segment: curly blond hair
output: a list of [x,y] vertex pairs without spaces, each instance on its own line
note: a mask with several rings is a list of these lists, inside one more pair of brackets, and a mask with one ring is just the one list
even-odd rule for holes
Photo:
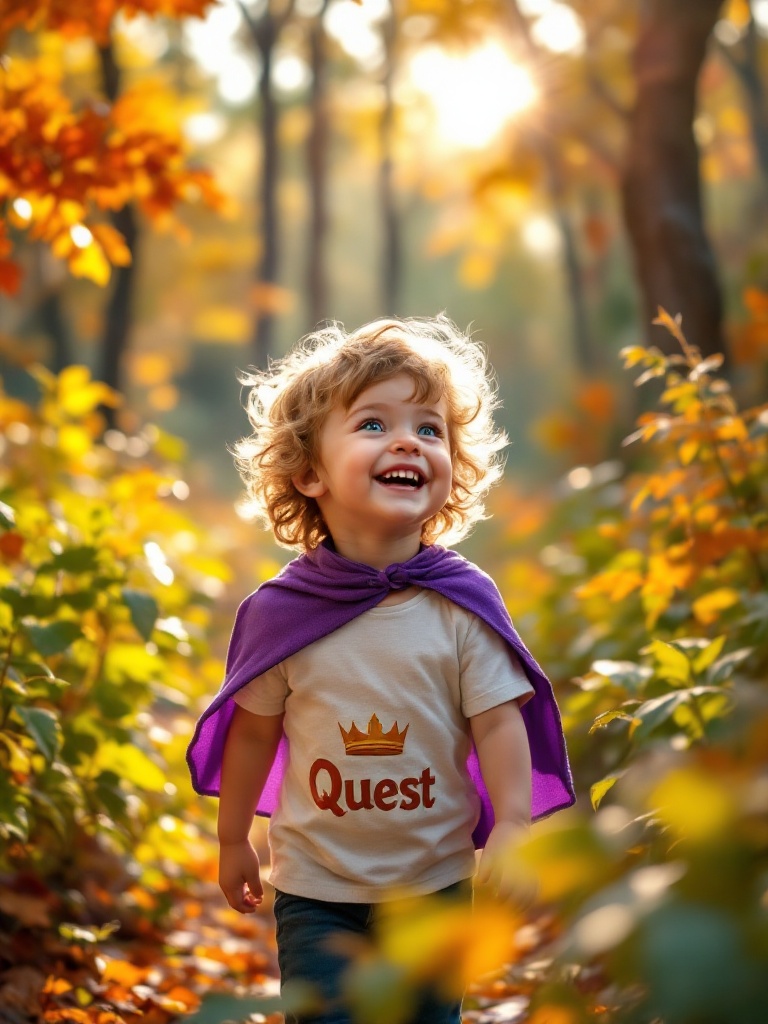
[[287,356],[272,364],[268,370],[242,374],[239,380],[250,388],[245,406],[254,432],[234,445],[233,455],[247,492],[240,509],[244,515],[260,518],[283,547],[313,550],[329,534],[316,501],[300,493],[291,480],[318,462],[320,431],[331,409],[339,405],[347,410],[366,388],[404,373],[415,381],[414,401],[431,402],[446,398],[453,484],[446,504],[422,526],[422,542],[458,542],[484,514],[484,496],[504,470],[499,452],[507,443],[506,435],[494,425],[492,414],[498,404],[496,384],[483,348],[442,315],[432,318],[379,319],[349,334],[335,322],[303,338]]

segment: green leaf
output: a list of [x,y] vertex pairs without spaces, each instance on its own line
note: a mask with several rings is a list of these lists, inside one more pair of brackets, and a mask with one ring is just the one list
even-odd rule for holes
[[619,771],[610,774],[591,786],[590,791],[590,797],[593,810],[597,810],[604,796],[625,773],[624,771]]
[[15,839],[26,843],[29,838],[30,824],[28,812],[25,806],[17,803],[9,807],[4,803],[0,807],[0,837],[7,839]]
[[25,629],[35,650],[45,656],[60,654],[68,648],[74,640],[82,637],[82,632],[78,624],[70,621],[60,621],[43,626],[37,625],[25,625]]
[[590,666],[592,671],[611,680],[615,684],[635,692],[654,674],[650,668],[630,661],[622,661],[606,659],[599,659]]
[[100,591],[94,588],[88,588],[61,595],[61,603],[77,611],[84,611],[94,607],[97,601]]
[[144,640],[149,640],[159,613],[158,605],[154,598],[148,593],[124,587],[122,594],[123,601],[129,608],[132,621],[137,630]]
[[116,920],[101,926],[94,926],[86,928],[73,923],[62,923],[59,927],[59,934],[66,940],[72,942],[81,942],[95,944],[103,942],[120,929],[121,923]]
[[13,508],[0,500],[0,527],[7,530],[12,529],[15,525],[15,514]]
[[50,668],[44,662],[40,662],[27,657],[20,657],[11,659],[11,667],[18,673],[17,678],[27,680],[31,677],[37,677],[44,676],[50,679],[54,679],[54,674]]
[[63,571],[73,573],[84,573],[96,571],[99,567],[99,549],[90,545],[79,545],[67,549],[56,555],[49,561],[39,567],[38,572],[56,572]]
[[719,684],[730,679],[736,667],[751,656],[755,648],[747,647],[730,652],[717,660],[711,667],[708,673],[708,679],[711,684]]
[[645,739],[657,728],[669,719],[677,707],[688,699],[688,691],[676,691],[645,702],[635,710],[634,716],[638,723],[631,731],[632,739],[639,742]]
[[31,707],[17,706],[15,710],[17,715],[22,719],[28,733],[35,743],[38,749],[44,756],[47,761],[52,761],[61,746],[62,736],[59,721],[54,713],[46,709]]
[[122,790],[120,777],[112,771],[102,771],[96,779],[96,794],[100,804],[114,822],[118,823],[124,821],[128,804],[128,794]]
[[46,820],[51,826],[61,840],[66,842],[69,836],[69,827],[62,811],[48,794],[37,789],[30,789],[30,799],[38,808],[38,816]]
[[37,598],[33,595],[26,593],[22,593],[16,586],[7,586],[0,588],[0,600],[9,606],[17,617],[21,617],[25,615],[35,614],[38,608]]

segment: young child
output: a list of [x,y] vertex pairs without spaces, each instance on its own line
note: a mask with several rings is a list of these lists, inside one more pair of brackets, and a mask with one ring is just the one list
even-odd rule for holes
[[[435,540],[459,541],[483,515],[483,496],[501,474],[500,450],[507,440],[492,422],[496,390],[482,349],[442,316],[431,320],[380,320],[347,335],[337,325],[318,331],[267,372],[251,375],[248,411],[254,434],[236,446],[237,461],[253,505],[281,543],[303,553],[240,605],[231,638],[224,685],[199,722],[188,754],[193,783],[200,794],[219,795],[220,884],[232,908],[252,913],[263,897],[259,859],[248,838],[254,812],[271,815],[269,836],[282,989],[303,981],[316,987],[321,1005],[304,1015],[286,1014],[287,1022],[338,1024],[352,1020],[343,1003],[344,947],[329,936],[368,934],[375,925],[377,905],[405,892],[414,897],[464,890],[475,871],[474,847],[484,847],[475,881],[515,888],[504,872],[503,850],[526,833],[529,822],[573,803],[574,795],[560,719],[549,682],[519,638],[490,576]],[[411,1020],[420,1024],[459,1024],[460,1004],[426,991]]]

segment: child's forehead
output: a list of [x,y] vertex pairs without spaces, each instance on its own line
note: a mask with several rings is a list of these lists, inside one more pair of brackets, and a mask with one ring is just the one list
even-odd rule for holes
[[406,371],[401,372],[378,380],[369,381],[350,389],[345,393],[344,388],[340,389],[336,404],[347,410],[369,402],[385,402],[389,400],[412,402],[416,404],[438,404],[445,396],[445,387],[443,383],[423,377],[418,377]]

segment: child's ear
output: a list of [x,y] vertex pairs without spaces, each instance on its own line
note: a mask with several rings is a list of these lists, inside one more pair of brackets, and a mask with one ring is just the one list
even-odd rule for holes
[[302,495],[312,498],[317,498],[326,493],[327,487],[318,474],[315,468],[311,466],[307,466],[304,470],[291,478],[295,487]]

